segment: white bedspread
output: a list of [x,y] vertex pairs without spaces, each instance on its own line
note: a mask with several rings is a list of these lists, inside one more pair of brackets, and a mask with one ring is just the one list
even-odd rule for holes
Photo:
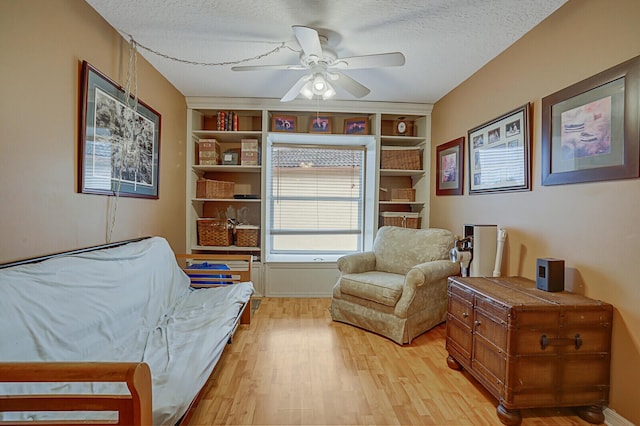
[[[173,424],[183,415],[191,401],[206,381],[220,357],[241,307],[254,291],[250,282],[221,287],[197,290],[190,289],[188,278],[179,267],[167,242],[161,238],[155,237],[120,247],[51,259],[40,263],[14,267],[0,271],[0,361],[143,361],[149,364],[152,375],[154,424]],[[126,392],[126,387],[95,383],[89,387],[76,384],[54,384],[46,386],[71,392]],[[0,385],[0,394],[23,392],[42,392],[42,385]],[[0,419],[14,418],[8,413],[0,414]]]

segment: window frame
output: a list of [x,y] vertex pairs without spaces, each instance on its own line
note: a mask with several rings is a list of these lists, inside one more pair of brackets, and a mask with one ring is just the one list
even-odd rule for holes
[[264,202],[265,234],[264,254],[267,262],[335,262],[339,257],[351,252],[329,253],[324,252],[308,253],[290,253],[284,254],[272,252],[272,237],[271,233],[272,213],[270,206],[271,202],[271,186],[273,169],[272,164],[272,148],[274,144],[281,145],[299,145],[357,146],[364,148],[364,164],[362,214],[362,246],[359,250],[371,250],[376,225],[375,218],[376,158],[376,138],[372,135],[304,134],[268,133],[267,138],[264,166],[266,170],[265,177],[265,198]]

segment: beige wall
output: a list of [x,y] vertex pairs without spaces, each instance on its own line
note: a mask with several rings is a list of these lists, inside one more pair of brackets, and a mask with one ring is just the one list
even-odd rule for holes
[[[432,138],[435,146],[464,135],[471,128],[527,102],[533,103],[533,188],[532,192],[454,197],[431,197],[431,225],[460,231],[464,223],[495,223],[508,229],[507,255],[503,273],[533,278],[536,257],[558,257],[567,260],[567,287],[615,305],[612,368],[611,408],[640,425],[636,386],[640,381],[640,294],[636,276],[640,275],[640,236],[636,220],[640,207],[640,179],[549,187],[540,186],[540,98],[632,57],[640,54],[640,3],[636,0],[572,0],[565,6],[434,106]],[[122,85],[126,77],[127,45],[118,34],[82,0],[5,0],[0,2],[0,72],[3,84],[0,105],[0,262],[105,242],[109,197],[76,193],[78,78],[78,64],[85,59]],[[160,200],[120,198],[113,240],[153,234],[165,236],[176,251],[184,251],[186,106],[183,96],[140,57],[139,64],[139,97],[162,114]]]
[[[0,73],[2,80],[0,107],[0,262],[106,242],[108,207],[112,197],[76,193],[79,64],[85,59],[121,85],[125,84],[129,45],[84,0],[5,0],[0,2]],[[184,97],[140,56],[138,62],[138,96],[162,115],[160,166],[160,200],[119,198],[116,223],[112,237],[113,241],[147,235],[161,235],[168,239],[174,250],[185,251],[185,165],[186,105]]]
[[[565,259],[567,288],[613,304],[615,308],[612,357],[610,407],[632,422],[640,424],[637,388],[640,378],[640,289],[637,279],[640,274],[640,231],[638,225],[640,206],[640,179],[543,187],[541,183],[541,98],[554,92],[640,54],[640,2],[636,0],[570,0],[567,4],[435,105],[432,118],[433,157],[435,160],[435,146],[467,134],[468,130],[528,102],[533,105],[532,192],[468,196],[468,175],[465,183],[464,196],[431,197],[431,226],[448,228],[460,234],[464,223],[493,223],[508,229],[507,255],[502,274],[524,276],[534,279],[536,257],[555,257]],[[465,175],[469,166],[465,157]]]

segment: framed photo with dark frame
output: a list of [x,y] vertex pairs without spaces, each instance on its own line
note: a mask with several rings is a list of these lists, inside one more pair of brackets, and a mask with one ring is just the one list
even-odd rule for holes
[[464,169],[464,146],[465,138],[461,137],[436,147],[436,195],[463,195]]
[[355,117],[353,118],[348,118],[344,120],[344,134],[357,134],[361,135],[365,134],[369,134],[369,117]]
[[511,191],[523,191],[531,189],[530,134],[530,105],[528,103],[501,116],[468,131],[469,157],[469,194],[475,194]]
[[311,116],[309,120],[309,133],[313,133],[332,134],[332,120],[330,116]]
[[271,130],[274,132],[292,132],[292,133],[297,131],[297,117],[293,116],[279,115],[274,114],[272,117]]
[[640,159],[640,56],[639,56],[543,98],[542,103],[542,185],[554,185],[631,178],[638,177],[640,173],[639,163]]
[[159,199],[159,166],[161,115],[141,100],[125,99],[125,90],[87,62],[83,60],[81,71],[78,166],[78,192],[96,194]]

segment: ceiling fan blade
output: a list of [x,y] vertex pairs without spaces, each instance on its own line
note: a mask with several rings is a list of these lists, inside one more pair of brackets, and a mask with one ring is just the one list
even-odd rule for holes
[[331,68],[346,69],[357,69],[372,68],[394,66],[401,66],[405,64],[405,56],[400,52],[393,52],[389,53],[386,53],[348,57],[337,59],[335,63],[331,65]]
[[332,71],[331,74],[330,82],[334,83],[347,91],[357,98],[361,98],[365,96],[370,93],[370,89],[369,89],[352,78],[338,71]]
[[297,40],[301,47],[305,55],[309,57],[314,56],[322,59],[323,55],[319,37],[317,31],[311,28],[302,26],[292,26],[295,35]]
[[287,102],[295,99],[299,94],[302,87],[313,77],[310,75],[304,75],[290,88],[280,100],[282,102]]
[[291,65],[266,65],[244,66],[233,66],[230,70],[237,71],[243,71],[266,70],[304,70],[308,68],[300,64],[293,64]]

